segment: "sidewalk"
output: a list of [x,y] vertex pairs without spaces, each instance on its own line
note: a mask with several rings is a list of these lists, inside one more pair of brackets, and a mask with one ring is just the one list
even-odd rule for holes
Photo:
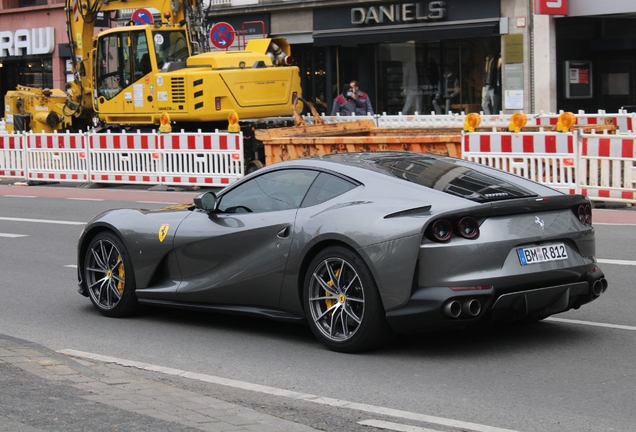
[[75,360],[37,344],[0,334],[0,432],[73,431],[111,431],[115,430],[136,431],[252,431],[316,431],[308,426],[272,416],[218,399],[174,387],[133,373],[120,366]]

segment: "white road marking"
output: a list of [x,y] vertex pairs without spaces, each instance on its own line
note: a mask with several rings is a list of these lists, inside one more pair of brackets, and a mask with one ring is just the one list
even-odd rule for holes
[[604,259],[597,259],[598,264],[599,263],[611,264],[622,265],[636,265],[636,261],[624,260]]
[[27,237],[29,235],[16,234],[4,233],[0,233],[0,237],[11,238]]
[[0,220],[9,221],[23,222],[44,223],[52,224],[75,225],[86,225],[86,222],[81,222],[67,221],[57,220],[35,219],[22,218],[4,217],[0,217]]
[[190,372],[172,368],[129,360],[69,349],[65,349],[58,352],[69,356],[110,363],[171,375],[187,378],[209,383],[299,400],[346,409],[361,411],[377,415],[382,415],[425,422],[442,426],[477,432],[517,432],[512,430],[428,415],[372,405],[352,402],[344,400],[330,398],[250,383],[205,374]]
[[5,197],[20,198],[38,198],[37,196],[33,196],[15,195],[0,195]]
[[360,425],[373,427],[381,429],[396,431],[401,432],[440,432],[431,429],[414,426],[407,425],[384,421],[378,420],[367,420],[358,422]]
[[550,321],[574,324],[584,325],[598,327],[608,328],[624,330],[636,331],[636,326],[617,325],[613,324],[602,323],[585,321],[566,319],[562,318],[550,317],[545,320]]
[[64,265],[64,267],[71,268],[77,268],[77,265],[75,264],[71,264],[73,265]]
[[89,198],[65,198],[69,200],[86,201],[105,201],[105,199]]

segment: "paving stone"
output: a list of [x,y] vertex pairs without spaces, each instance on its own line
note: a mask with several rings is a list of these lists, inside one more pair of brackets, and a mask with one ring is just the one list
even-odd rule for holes
[[148,378],[158,375],[135,369],[91,361],[76,361],[39,345],[0,334],[0,432],[35,432],[56,430],[72,432],[88,430],[98,432],[124,430],[132,432],[153,430],[185,432],[199,430],[215,432],[226,432],[312,431],[310,427],[274,417],[248,408]]

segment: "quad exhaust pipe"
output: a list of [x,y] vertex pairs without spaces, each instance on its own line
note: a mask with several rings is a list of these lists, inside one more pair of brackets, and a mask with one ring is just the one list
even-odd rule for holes
[[443,308],[443,312],[447,317],[454,318],[459,318],[463,314],[469,317],[475,317],[479,315],[481,311],[481,302],[476,299],[468,299],[462,303],[457,300],[453,300],[446,303]]

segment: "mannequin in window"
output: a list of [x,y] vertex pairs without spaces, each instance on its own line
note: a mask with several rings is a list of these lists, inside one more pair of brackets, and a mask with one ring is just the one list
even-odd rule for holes
[[413,114],[416,112],[422,115],[422,105],[423,93],[422,86],[426,86],[428,89],[428,83],[425,75],[423,77],[426,83],[419,83],[420,80],[418,76],[418,68],[414,62],[407,62],[403,69],[403,92],[405,96],[405,102],[402,110],[402,114],[407,115]]
[[500,82],[501,56],[491,54],[486,57],[483,79],[482,98],[482,109],[485,114],[498,114],[499,110],[498,96],[500,93],[497,88],[502,84]]
[[443,75],[440,84],[438,92],[433,101],[433,105],[437,114],[442,114],[442,110],[439,102],[441,98],[445,103],[445,114],[449,114],[452,100],[460,94],[460,89],[458,80],[452,72],[447,70]]

